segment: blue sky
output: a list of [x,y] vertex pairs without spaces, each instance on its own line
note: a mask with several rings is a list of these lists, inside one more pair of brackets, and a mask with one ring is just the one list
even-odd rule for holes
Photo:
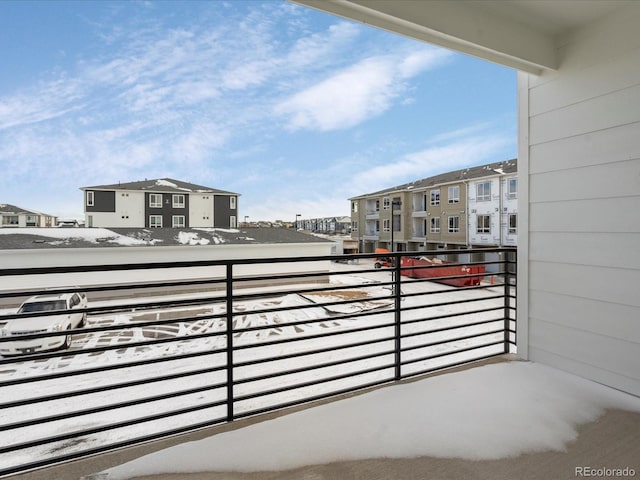
[[16,1],[0,0],[0,201],[64,217],[83,218],[81,187],[167,177],[239,193],[239,220],[272,220],[349,215],[349,198],[459,168],[517,157],[516,73],[512,70],[280,0],[256,1]]

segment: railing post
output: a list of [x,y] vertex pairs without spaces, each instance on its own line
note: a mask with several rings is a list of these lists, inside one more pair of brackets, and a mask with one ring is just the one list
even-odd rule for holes
[[394,348],[395,354],[395,380],[397,381],[402,378],[401,364],[401,349],[402,345],[401,338],[401,284],[400,271],[401,263],[400,256],[396,253],[393,258],[392,283],[392,292],[394,299],[394,320],[395,326],[394,330],[395,342]]
[[231,262],[226,265],[226,356],[227,378],[227,421],[231,423],[234,419],[234,377],[233,340],[233,266]]
[[511,252],[508,250],[504,250],[503,252],[505,260],[504,269],[505,267],[504,282],[504,353],[507,354],[510,352],[510,336],[509,332],[510,322],[510,269],[511,265],[510,260],[510,256]]

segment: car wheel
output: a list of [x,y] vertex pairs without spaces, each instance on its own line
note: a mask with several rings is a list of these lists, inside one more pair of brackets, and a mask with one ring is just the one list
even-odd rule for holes
[[[67,350],[70,348],[72,339],[72,335],[69,334],[65,336],[64,342],[61,346],[60,349],[63,350]],[[66,329],[68,330],[71,328],[69,327]]]
[[374,265],[374,268],[379,269],[381,268],[381,264],[378,262],[377,261]]

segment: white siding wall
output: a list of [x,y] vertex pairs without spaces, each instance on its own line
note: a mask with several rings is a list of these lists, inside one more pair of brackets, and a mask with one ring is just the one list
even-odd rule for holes
[[530,359],[561,368],[640,396],[640,34],[640,3],[635,3],[562,41],[559,45],[562,61],[559,71],[536,77],[519,74],[520,122],[520,214],[528,206],[524,219],[528,220],[529,236],[520,235],[521,259],[525,261],[519,277],[528,285],[518,303],[522,330],[519,335],[519,351]]
[[145,217],[145,193],[136,191],[124,192],[116,191],[115,197],[116,207],[115,221],[119,223],[113,225],[116,225],[126,228],[142,228],[146,226]]
[[213,227],[214,223],[213,195],[209,194],[199,194],[195,193],[189,195],[189,227],[196,228]]
[[[493,178],[484,178],[469,183],[468,198],[468,208],[469,216],[468,229],[469,243],[475,245],[500,245],[500,180],[498,176]],[[486,182],[490,182],[491,196],[490,200],[477,201],[477,184]],[[490,215],[490,233],[478,233],[477,226],[477,215]]]

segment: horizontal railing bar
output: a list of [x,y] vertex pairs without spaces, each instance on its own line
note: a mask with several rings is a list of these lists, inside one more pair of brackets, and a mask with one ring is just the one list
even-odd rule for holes
[[438,371],[442,371],[451,368],[485,359],[497,357],[497,354],[488,354],[478,357],[474,357],[471,359],[467,359],[445,365],[407,373],[402,375],[403,379],[429,374]]
[[185,407],[180,409],[158,414],[147,415],[147,416],[92,428],[86,430],[70,432],[56,435],[43,439],[26,441],[18,444],[0,446],[0,454],[6,453],[51,443],[103,432],[147,422],[207,409],[226,405],[226,399],[218,402],[211,402],[195,406]]
[[467,335],[458,337],[431,342],[423,344],[406,347],[402,347],[399,351],[404,352],[421,349],[454,342],[473,338],[477,338],[489,335],[493,335],[497,333],[503,333],[503,329],[491,330],[493,331],[471,334]]
[[427,317],[423,317],[419,319],[404,321],[402,324],[403,326],[443,319],[464,316],[494,311],[502,311],[504,307],[493,307],[493,308],[470,310],[466,311]]
[[257,344],[235,345],[233,350],[244,350],[252,348],[264,347],[282,344],[308,340],[348,334],[384,328],[394,327],[394,322],[385,324],[363,327],[347,330],[343,330],[335,332],[324,332],[316,335],[300,336],[302,337],[283,339],[270,341]]
[[261,414],[292,407],[303,404],[322,400],[341,395],[352,393],[361,390],[389,383],[393,381],[394,377],[392,376],[386,379],[382,379],[351,387],[333,391],[327,393],[314,395],[303,399],[296,400],[258,409],[256,409],[246,412],[242,412],[234,414],[234,420],[245,418]]
[[505,320],[502,317],[497,319],[492,319],[479,321],[466,324],[445,327],[429,330],[424,331],[407,333],[402,335],[401,338],[409,338],[417,336],[426,335],[448,331],[484,325],[488,323],[492,323]]
[[[46,423],[98,413],[162,400],[176,398],[197,393],[213,390],[227,386],[226,382],[190,388],[185,390],[179,390],[157,395],[105,405],[93,407],[66,413],[61,415],[56,414],[43,417],[32,418],[28,420],[21,421],[8,424],[0,425],[0,431],[4,431]],[[226,403],[226,398],[222,401],[222,404]]]
[[187,353],[178,355],[129,362],[120,364],[95,367],[87,369],[53,373],[39,376],[16,379],[0,382],[0,388],[8,386],[29,383],[36,381],[41,381],[50,380],[72,376],[76,376],[134,367],[154,364],[204,356],[216,354],[225,352],[227,350],[223,348],[221,349]]
[[315,364],[311,366],[301,367],[295,369],[279,371],[277,372],[249,377],[236,379],[233,384],[237,385],[254,382],[293,374],[302,373],[314,370],[331,367],[335,366],[374,358],[387,355],[392,355],[396,350],[386,350],[386,351],[368,354],[355,357],[327,362],[320,364]]
[[463,353],[469,351],[480,349],[496,345],[500,345],[504,343],[504,340],[498,341],[481,345],[468,347],[461,349],[456,350],[432,355],[409,360],[403,360],[401,365],[407,365],[413,363],[417,363],[422,361],[426,361],[445,356],[454,355],[459,353]]
[[302,388],[307,387],[351,377],[354,376],[361,375],[395,367],[394,366],[394,362],[386,365],[373,367],[366,369],[333,376],[285,386],[277,388],[244,395],[233,398],[234,402],[246,401],[247,400],[285,392]]
[[234,363],[234,367],[238,368],[281,360],[290,359],[324,353],[331,351],[341,350],[375,344],[394,340],[394,335],[373,340],[369,340],[334,346],[300,352],[291,353],[274,357],[270,357]]
[[35,397],[2,403],[0,403],[0,409],[22,406],[79,396],[121,389],[153,383],[209,373],[213,373],[227,369],[226,365],[221,366],[205,368],[193,371],[183,372],[156,377],[147,378],[138,380],[106,385],[68,392],[63,392],[56,394],[39,397]]

